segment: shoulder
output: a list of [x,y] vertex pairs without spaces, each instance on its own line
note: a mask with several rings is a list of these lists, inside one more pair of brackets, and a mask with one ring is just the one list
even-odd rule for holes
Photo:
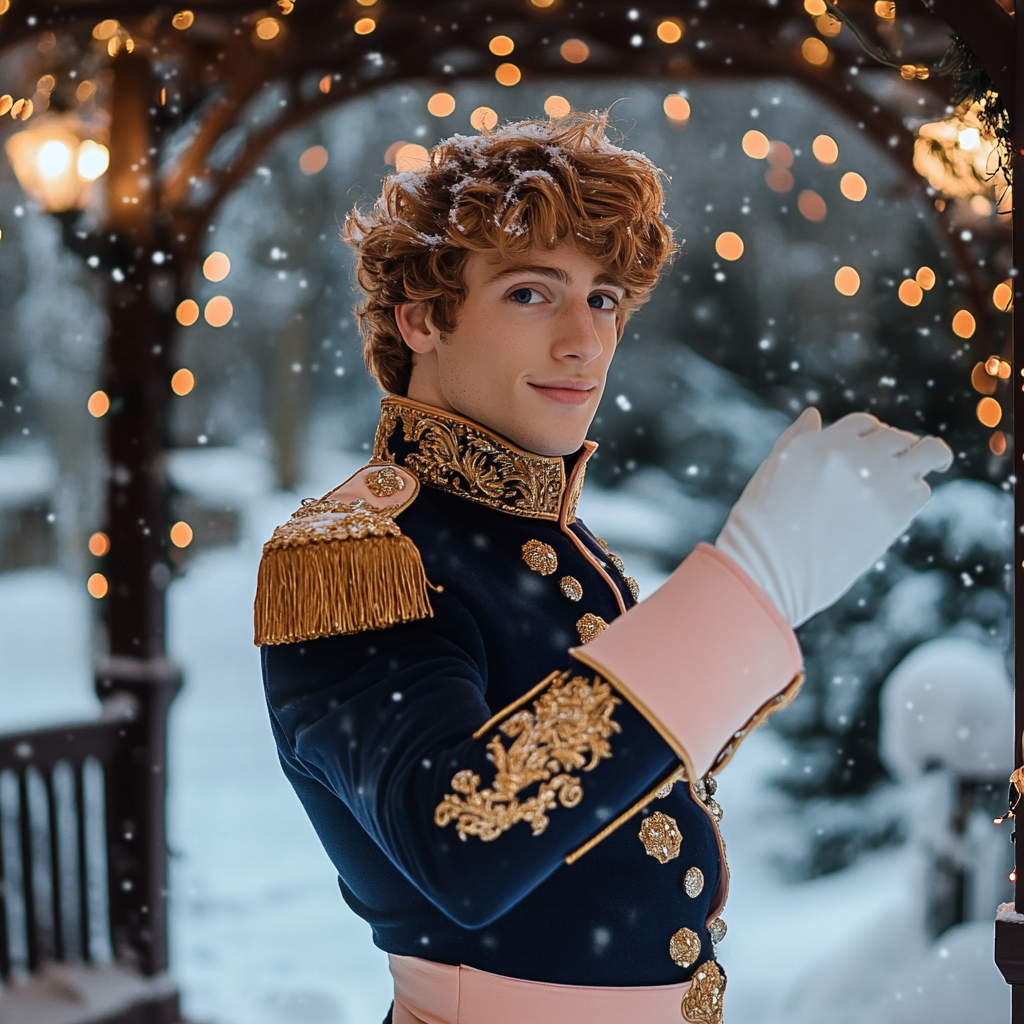
[[256,645],[278,644],[382,628],[432,615],[422,560],[413,542],[402,534],[397,519],[418,496],[420,483],[414,473],[395,465],[368,465],[320,499],[307,499],[265,544],[260,564],[254,613]]

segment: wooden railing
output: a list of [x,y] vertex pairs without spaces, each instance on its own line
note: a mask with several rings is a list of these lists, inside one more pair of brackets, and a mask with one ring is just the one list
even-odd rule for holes
[[92,1024],[167,1024],[178,1021],[178,993],[168,977],[167,864],[165,817],[167,711],[181,684],[177,670],[167,661],[112,658],[97,666],[96,689],[102,703],[101,717],[94,721],[0,736],[0,980],[0,1021],[30,1024],[32,1020],[88,1021]]

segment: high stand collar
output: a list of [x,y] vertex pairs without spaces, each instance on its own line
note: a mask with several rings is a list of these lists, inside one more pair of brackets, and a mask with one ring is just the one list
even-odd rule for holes
[[574,522],[587,462],[598,446],[594,441],[585,441],[580,450],[568,456],[542,456],[522,449],[485,427],[462,416],[402,397],[383,398],[373,451],[373,463],[402,465],[415,473],[424,484],[510,514],[565,523]]

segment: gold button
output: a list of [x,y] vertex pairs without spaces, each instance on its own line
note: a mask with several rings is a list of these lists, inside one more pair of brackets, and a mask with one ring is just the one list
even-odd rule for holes
[[699,1022],[706,1024],[723,1024],[723,997],[726,986],[726,979],[713,959],[709,960],[696,969],[688,989],[682,1000],[681,1007],[682,1020],[688,1024]]
[[571,576],[566,576],[561,579],[559,584],[562,594],[569,600],[573,602],[578,602],[583,597],[583,590],[581,585],[578,580]]
[[367,487],[376,497],[389,497],[405,488],[405,482],[392,466],[386,466],[377,471],[369,474],[363,479]]
[[625,576],[624,581],[634,601],[639,601],[640,588],[636,580],[633,577]]
[[701,942],[696,933],[687,928],[681,928],[670,938],[669,951],[672,958],[679,966],[687,968],[698,961],[701,951]]
[[704,886],[704,877],[702,871],[695,866],[688,869],[684,877],[683,886],[684,891],[688,897],[695,898],[700,895]]
[[556,571],[558,566],[558,561],[556,553],[550,545],[535,539],[531,539],[522,545],[522,557],[527,566],[532,570],[544,576],[550,575]]
[[711,938],[714,943],[720,943],[727,933],[727,926],[722,918],[717,917],[708,924],[708,930]]
[[615,553],[608,551],[607,556],[609,561],[621,576],[625,576],[626,569],[623,560]]
[[678,856],[682,841],[682,836],[674,819],[662,812],[658,811],[645,818],[641,826],[638,836],[646,848],[647,854],[656,858],[660,863],[664,864]]
[[581,643],[585,645],[598,636],[606,629],[608,624],[599,616],[589,613],[587,613],[577,621],[576,626],[580,637]]

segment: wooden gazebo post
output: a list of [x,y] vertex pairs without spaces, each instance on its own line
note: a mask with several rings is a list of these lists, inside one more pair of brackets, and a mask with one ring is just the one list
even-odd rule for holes
[[[1013,138],[1013,177],[1015,185],[1024,180],[1024,137],[1017,114],[1024,106],[1024,28],[994,0],[924,0],[925,5],[941,16],[968,44],[985,68],[1009,113]],[[1013,453],[1014,477],[1018,482],[1014,492],[1014,708],[1014,769],[1024,765],[1024,583],[1024,491],[1020,484],[1024,471],[1024,292],[1021,270],[1024,265],[1024,202],[1020,202],[1015,187],[1012,217],[1014,296],[1011,331]],[[995,961],[1012,990],[1012,1024],[1024,1024],[1024,925],[1001,919],[995,923]],[[1024,840],[1015,842],[1015,906],[1017,913],[1024,913]]]

